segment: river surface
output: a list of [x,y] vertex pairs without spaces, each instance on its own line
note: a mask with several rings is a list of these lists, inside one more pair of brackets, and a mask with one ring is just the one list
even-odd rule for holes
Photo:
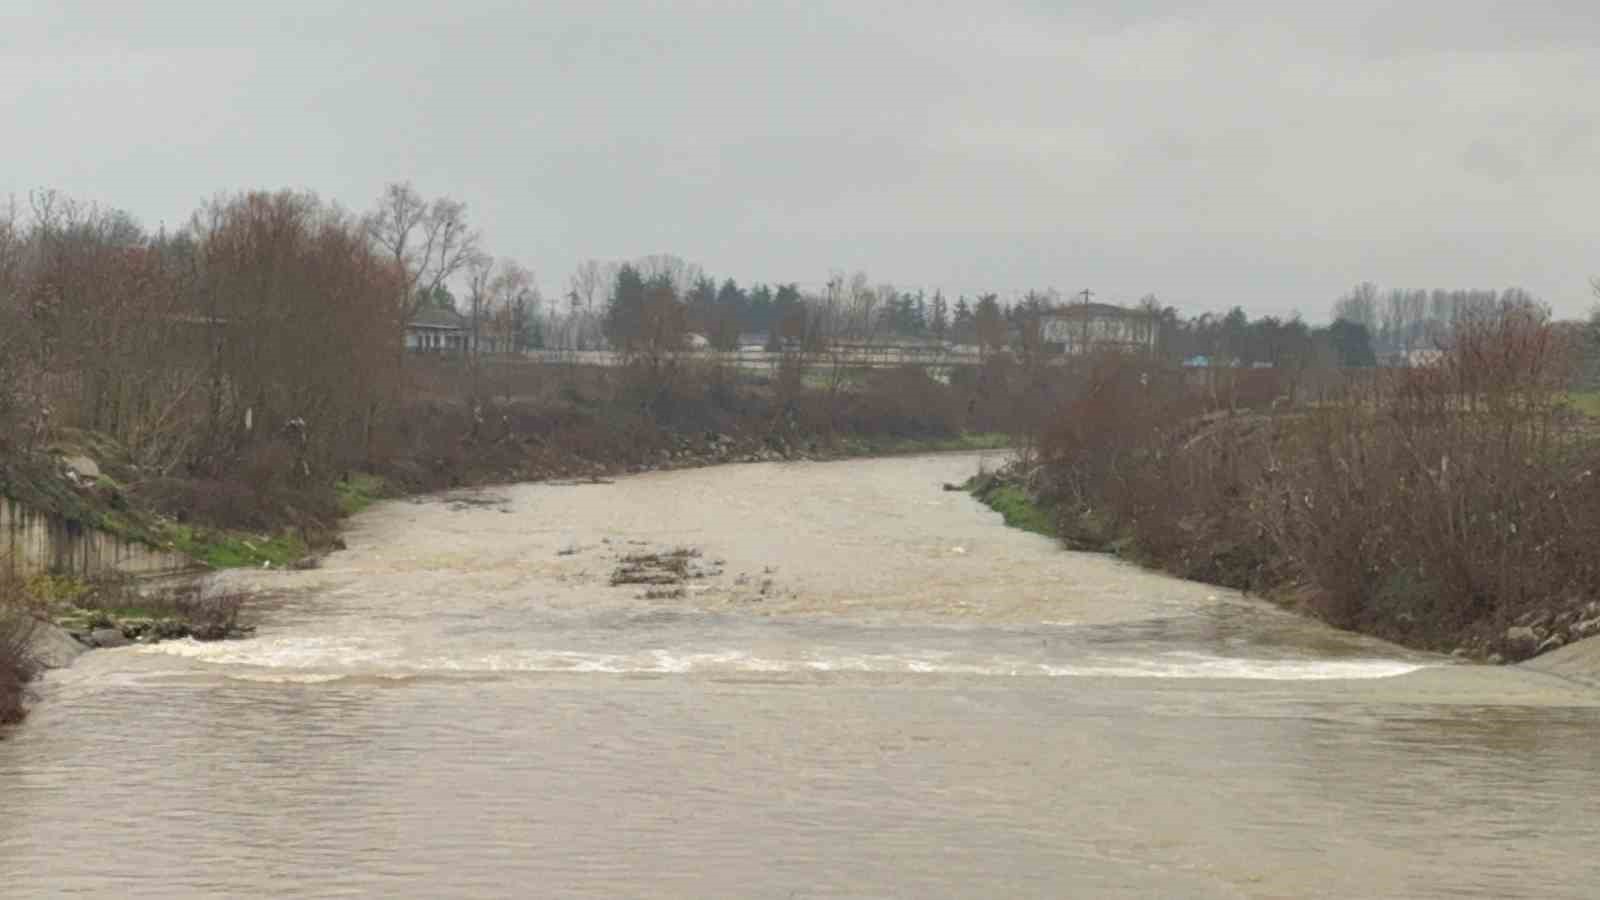
[[[30,721],[0,744],[0,896],[1151,897],[1593,897],[1600,888],[1600,692],[1544,673],[1462,665],[1331,630],[1229,592],[1147,573],[1105,557],[1064,552],[940,484],[973,474],[980,456],[944,455],[860,462],[753,465],[653,474],[593,485],[531,485],[382,505],[353,520],[347,550],[313,573],[230,573],[230,584],[257,591],[254,640],[100,650],[48,678]],[[695,549],[684,591],[608,583],[625,554]]]

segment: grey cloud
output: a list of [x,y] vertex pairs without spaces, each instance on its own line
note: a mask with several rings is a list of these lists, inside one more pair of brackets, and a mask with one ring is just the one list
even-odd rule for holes
[[1587,3],[1450,2],[1285,4],[1280,2],[955,5],[829,1],[803,4],[427,2],[242,4],[61,1],[29,3],[0,30],[0,194],[47,185],[172,224],[217,189],[300,186],[361,209],[393,178],[468,201],[493,250],[533,265],[551,292],[580,259],[673,251],[734,278],[821,281],[831,269],[865,267],[878,279],[961,292],[1091,287],[1111,298],[1155,293],[1190,310],[1241,303],[1256,311],[1324,314],[1330,299],[1358,279],[1405,286],[1523,284],[1571,315],[1584,311],[1600,260],[1586,255],[1600,193],[1594,162],[1600,28]]
[[1468,146],[1462,156],[1462,164],[1469,171],[1497,181],[1508,181],[1517,177],[1523,170],[1522,162],[1505,149],[1492,141],[1484,140],[1475,140]]

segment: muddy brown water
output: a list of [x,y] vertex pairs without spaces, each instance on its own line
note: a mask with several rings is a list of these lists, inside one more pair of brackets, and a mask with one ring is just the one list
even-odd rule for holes
[[[604,485],[528,486],[379,506],[353,522],[348,549],[315,573],[231,573],[230,581],[262,592],[255,640],[103,650],[50,677],[29,723],[0,744],[0,896],[43,896],[1300,897],[1594,897],[1600,869],[1600,691],[1552,673],[1465,666],[1321,627],[1228,592],[1147,573],[1104,557],[1066,553],[939,484],[972,474],[980,456],[944,455],[859,462],[737,466],[639,476]],[[608,583],[624,554],[698,549],[681,596],[645,598],[646,588]]]

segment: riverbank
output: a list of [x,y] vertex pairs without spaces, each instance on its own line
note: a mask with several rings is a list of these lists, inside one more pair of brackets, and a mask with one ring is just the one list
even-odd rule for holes
[[[1301,581],[1275,579],[1269,574],[1286,570],[1265,555],[1264,547],[1241,553],[1236,545],[1199,541],[1177,554],[1164,555],[1142,539],[1137,524],[1112,525],[1091,510],[1071,507],[1051,498],[1043,470],[1014,464],[996,471],[980,473],[962,486],[976,499],[1002,515],[1006,525],[1050,537],[1072,551],[1112,554],[1150,570],[1258,595],[1280,607],[1352,631],[1369,634],[1409,646],[1491,664],[1520,663],[1581,642],[1589,649],[1576,652],[1586,666],[1596,660],[1594,638],[1600,635],[1600,601],[1579,601],[1553,596],[1528,608],[1510,625],[1494,621],[1467,622],[1430,630],[1426,640],[1411,640],[1387,627],[1354,627],[1326,616],[1326,604],[1318,602],[1319,586]],[[1218,525],[1190,521],[1184,525],[1192,535],[1216,533]],[[1600,676],[1586,673],[1585,678],[1600,684]]]

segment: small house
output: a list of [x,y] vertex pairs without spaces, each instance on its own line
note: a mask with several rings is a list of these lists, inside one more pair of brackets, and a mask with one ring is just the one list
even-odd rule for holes
[[1103,303],[1068,304],[1043,313],[1041,320],[1041,334],[1047,350],[1067,355],[1079,355],[1094,351],[1108,350],[1131,353],[1153,354],[1157,346],[1157,320],[1147,312]]
[[461,352],[466,349],[470,331],[466,318],[454,310],[437,307],[426,307],[418,311],[406,327],[405,346],[408,351],[424,353],[438,353]]

